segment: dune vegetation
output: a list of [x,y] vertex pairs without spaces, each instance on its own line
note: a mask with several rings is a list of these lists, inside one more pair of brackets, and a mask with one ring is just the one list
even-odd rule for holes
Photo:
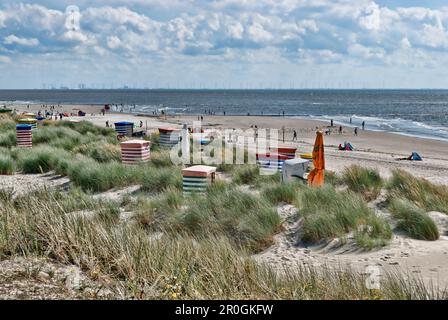
[[338,192],[330,186],[327,185],[317,189],[307,188],[302,192],[299,207],[301,214],[304,218],[302,240],[306,242],[316,242],[331,239],[338,237],[342,237],[349,232],[355,232],[357,242],[362,247],[370,248],[386,245],[393,235],[388,224],[381,218],[375,215],[372,209],[368,207],[366,202],[358,194],[350,192]]
[[425,211],[413,203],[406,199],[393,199],[390,204],[389,209],[398,221],[398,228],[408,233],[412,237],[416,239],[433,241],[439,239],[439,232],[437,226],[425,212]]
[[366,200],[372,200],[377,198],[380,193],[383,186],[383,180],[377,170],[370,169],[361,167],[356,165],[353,165],[345,169],[342,175],[342,180],[347,186],[351,190],[358,193],[361,193]]
[[[298,209],[297,219],[301,221],[297,236],[299,241],[306,243],[324,243],[336,238],[343,240],[351,237],[360,249],[368,250],[387,245],[392,236],[392,231],[387,221],[368,206],[368,201],[374,199],[386,183],[388,193],[409,199],[412,203],[390,203],[391,209],[400,229],[419,239],[434,240],[438,235],[425,215],[430,203],[404,196],[409,187],[402,190],[394,179],[385,183],[376,172],[357,168],[349,168],[350,177],[346,178],[333,174],[331,182],[318,190],[298,183],[280,184],[278,175],[260,176],[256,166],[248,165],[226,166],[221,173],[227,179],[218,179],[204,196],[183,196],[181,168],[172,164],[167,151],[159,146],[157,134],[147,138],[152,141],[151,161],[133,166],[121,165],[118,142],[112,129],[98,128],[87,122],[76,123],[60,121],[56,123],[47,123],[36,131],[33,149],[17,149],[12,144],[0,147],[0,174],[29,173],[52,173],[68,177],[71,185],[65,190],[41,190],[16,196],[7,190],[0,189],[0,257],[23,256],[41,256],[66,264],[77,265],[92,278],[108,277],[111,290],[118,290],[121,297],[139,299],[412,299],[447,298],[446,293],[429,288],[418,279],[396,274],[384,274],[380,290],[368,290],[365,285],[366,275],[350,269],[336,269],[299,266],[293,270],[275,270],[270,266],[257,263],[251,256],[271,246],[275,235],[283,231],[283,221],[278,212],[278,207],[287,204]],[[138,186],[137,191],[114,198],[105,197],[103,192],[128,187]],[[2,120],[1,135],[14,135],[14,127]],[[437,208],[443,208],[445,189],[436,189]]]
[[391,200],[398,198],[407,199],[425,211],[439,211],[448,214],[448,186],[435,185],[425,179],[417,178],[410,174],[402,170],[395,170],[392,177],[388,183],[387,187],[388,191],[388,199]]

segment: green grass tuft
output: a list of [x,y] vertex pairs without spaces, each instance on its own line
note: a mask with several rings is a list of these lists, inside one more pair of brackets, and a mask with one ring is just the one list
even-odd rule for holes
[[55,169],[58,165],[59,162],[71,157],[69,153],[61,149],[52,148],[50,147],[42,146],[40,147],[34,147],[30,149],[23,149],[17,150],[17,163],[18,169],[27,174],[45,173]]
[[87,156],[99,162],[105,163],[106,162],[117,161],[117,162],[121,161],[121,149],[119,145],[109,143],[105,141],[95,142],[97,141],[81,145],[73,150],[74,153],[79,153],[83,155]]
[[280,218],[275,207],[274,207],[266,201],[255,196],[233,188],[221,188],[213,189],[204,197],[199,196],[190,198],[185,214],[179,217],[178,224],[180,228],[185,228],[197,235],[203,235],[208,233],[217,234],[225,234],[239,245],[241,245],[255,252],[265,247],[272,242],[272,236],[280,229]]
[[383,181],[378,171],[373,169],[364,168],[357,165],[353,165],[346,168],[343,173],[341,178],[343,182],[347,185],[349,189],[355,192],[362,194],[364,198],[368,201],[372,200],[377,198],[381,191],[383,185]]
[[1,133],[0,136],[0,147],[11,148],[15,146],[16,144],[16,133],[13,131],[6,131],[5,133]]
[[[392,234],[389,226],[383,219],[376,217],[374,212],[370,209],[362,198],[357,194],[350,192],[339,193],[332,187],[328,185],[321,188],[305,188],[301,194],[300,205],[300,213],[304,216],[303,225],[303,230],[302,241],[315,243],[321,241],[343,236],[352,231],[359,233],[357,240],[361,240],[360,234],[378,243],[378,245],[383,245],[391,238]],[[359,241],[358,245],[363,246],[367,243],[364,241]]]
[[426,211],[439,211],[448,214],[448,186],[440,186],[433,184],[427,180],[422,178],[418,178],[402,170],[395,170],[387,186],[388,192],[388,200],[391,201],[396,198],[407,199]]
[[275,183],[277,184],[268,185],[262,189],[262,196],[273,204],[278,204],[284,202],[291,204],[296,201],[299,195],[299,191],[304,187],[296,183]]
[[394,216],[398,221],[397,227],[416,239],[433,241],[438,240],[440,235],[437,227],[433,220],[420,208],[408,200],[400,199],[395,199],[389,204],[389,209]]
[[143,165],[140,169],[141,173],[138,178],[141,185],[141,189],[144,191],[153,192],[161,192],[170,187],[178,189],[182,189],[182,177],[180,169],[176,167],[160,168],[154,168]]
[[0,154],[0,175],[12,175],[14,172],[14,165],[13,160],[9,154]]
[[233,181],[237,184],[241,185],[242,184],[253,184],[258,178],[259,174],[259,170],[258,166],[254,165],[239,165],[234,167],[234,169],[232,173],[233,175]]

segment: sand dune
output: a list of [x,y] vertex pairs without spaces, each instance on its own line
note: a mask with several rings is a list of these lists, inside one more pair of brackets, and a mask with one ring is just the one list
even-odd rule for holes
[[[313,245],[309,246],[298,241],[298,236],[301,228],[300,219],[296,216],[297,210],[290,205],[279,206],[279,213],[284,219],[285,231],[274,237],[275,244],[266,250],[254,256],[257,261],[270,265],[281,272],[286,269],[293,269],[302,264],[315,267],[326,266],[330,268],[338,268],[349,267],[364,273],[368,267],[378,267],[381,273],[398,271],[407,273],[422,279],[428,284],[437,284],[442,288],[448,288],[448,236],[445,232],[438,241],[424,241],[412,239],[401,233],[395,232],[390,244],[383,248],[370,251],[362,251],[354,243],[353,239],[349,236],[346,244],[341,246],[337,240],[319,245]],[[448,216],[444,214],[437,214],[440,231],[445,231],[448,224]]]
[[[341,246],[335,241],[321,245],[308,246],[297,241],[297,234],[300,230],[300,220],[296,214],[296,209],[289,205],[279,206],[279,212],[284,220],[285,231],[275,236],[275,244],[266,250],[254,256],[257,261],[267,263],[280,270],[284,268],[293,268],[298,264],[308,264],[314,266],[326,265],[335,267],[347,265],[363,272],[368,266],[378,266],[384,272],[397,269],[421,276],[426,281],[438,282],[443,286],[448,286],[448,219],[446,215],[434,212],[429,214],[438,225],[442,235],[438,241],[421,241],[412,239],[400,233],[395,232],[391,243],[382,249],[365,252],[355,249],[349,236],[347,244]],[[426,178],[437,184],[448,184],[448,142],[417,138],[382,132],[360,131],[358,136],[354,136],[351,128],[345,128],[342,136],[335,132],[324,138],[326,150],[326,161],[327,169],[339,172],[345,167],[354,164],[378,169],[383,176],[389,176],[392,170],[398,168],[406,170],[416,176]],[[260,128],[272,128],[281,129],[284,125],[286,139],[284,145],[298,146],[299,152],[311,152],[314,141],[316,128],[325,128],[329,123],[309,120],[274,117],[220,116],[206,116],[203,123],[204,127],[223,129],[228,128],[247,129],[256,124]],[[197,116],[154,117],[109,113],[104,116],[98,115],[98,106],[64,106],[60,110],[72,110],[78,107],[89,113],[86,117],[71,117],[75,120],[88,120],[100,126],[105,126],[105,122],[132,121],[136,123],[143,122],[145,130],[154,131],[159,127],[181,127],[182,123],[191,124],[197,120]],[[5,185],[14,184],[17,189],[26,184],[23,176],[1,178]],[[400,161],[396,159],[410,155],[412,151],[418,151],[424,160],[420,162]],[[40,176],[29,176],[35,185],[53,185],[53,180]],[[354,145],[355,151],[339,151],[337,146],[345,141],[349,141]],[[379,215],[387,215],[375,203],[370,203]],[[292,142],[292,129],[298,130],[298,142]],[[23,111],[38,111],[37,107],[32,106],[30,110],[19,107]]]

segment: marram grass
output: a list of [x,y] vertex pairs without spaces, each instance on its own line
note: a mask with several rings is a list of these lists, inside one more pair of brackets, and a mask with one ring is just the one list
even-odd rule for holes
[[349,189],[355,192],[362,194],[365,199],[369,201],[377,198],[380,192],[383,185],[383,180],[377,170],[366,168],[357,165],[353,165],[346,168],[342,173],[341,180],[347,185]]
[[[365,284],[366,276],[351,269],[312,268],[299,265],[293,269],[286,269],[279,272],[264,264],[258,264],[251,259],[245,249],[234,245],[229,237],[205,230],[200,237],[179,231],[176,235],[163,233],[156,238],[139,224],[118,224],[113,222],[117,212],[112,208],[102,211],[100,218],[90,219],[80,215],[71,214],[71,210],[80,209],[72,206],[78,202],[70,194],[61,198],[46,191],[37,196],[44,201],[35,201],[36,195],[24,196],[18,204],[10,200],[1,200],[0,213],[0,255],[4,257],[14,255],[32,255],[45,256],[65,264],[76,264],[89,275],[108,275],[111,284],[120,282],[124,297],[138,299],[440,299],[447,298],[447,293],[424,284],[420,279],[397,274],[386,274],[382,277],[380,290],[368,290]],[[93,209],[99,204],[87,205]]]
[[418,178],[402,170],[395,170],[387,186],[388,192],[388,200],[391,201],[392,199],[399,198],[407,199],[426,211],[439,211],[448,214],[448,186],[441,186],[433,184],[426,179]]
[[360,246],[368,248],[385,245],[392,238],[392,233],[388,224],[381,218],[376,216],[372,209],[369,208],[362,197],[352,192],[339,192],[329,185],[319,188],[304,188],[298,203],[300,213],[303,217],[303,230],[300,236],[302,241],[314,243],[335,238],[341,237],[350,232],[356,232],[355,238]]
[[421,240],[428,240],[433,241],[438,240],[440,235],[436,225],[430,217],[420,208],[408,200],[402,199],[393,199],[389,205],[389,209],[398,221],[397,227],[405,232],[413,238]]

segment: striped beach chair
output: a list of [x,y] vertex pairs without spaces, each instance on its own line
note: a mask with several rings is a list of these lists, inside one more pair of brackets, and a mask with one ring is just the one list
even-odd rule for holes
[[194,193],[204,194],[209,186],[213,184],[215,180],[216,167],[207,166],[201,165],[197,165],[182,170],[183,182],[183,189],[184,195],[188,195]]
[[115,130],[117,134],[117,135],[124,136],[132,137],[133,134],[134,124],[135,123],[122,121],[123,122],[118,122],[114,124],[115,126]]
[[261,169],[262,169],[266,172],[274,173],[278,171],[281,171],[284,163],[284,161],[289,159],[288,156],[278,154],[274,153],[265,153],[261,154],[257,153],[256,156],[257,163]]
[[32,146],[32,126],[27,124],[19,124],[17,125],[16,126],[16,143],[17,147],[22,148],[31,148]]
[[160,137],[159,140],[160,145],[164,147],[171,147],[175,145],[179,142],[181,130],[180,129],[170,128],[159,128]]
[[143,162],[148,162],[150,159],[150,150],[151,142],[143,140],[131,140],[127,141],[121,142],[121,153],[122,163],[125,164],[134,165]]

